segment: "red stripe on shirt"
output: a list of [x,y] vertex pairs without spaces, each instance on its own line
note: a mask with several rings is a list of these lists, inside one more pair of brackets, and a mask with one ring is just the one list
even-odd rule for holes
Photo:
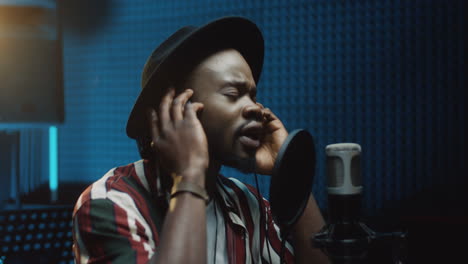
[[[242,215],[244,216],[243,220],[245,225],[247,229],[247,232],[249,236],[249,248],[252,249],[253,247],[254,238],[253,238],[255,230],[255,225],[254,227],[253,219],[249,206],[241,206]],[[246,195],[243,190],[241,190],[238,186],[231,182],[230,186],[229,186],[236,194],[239,200],[240,205],[241,204],[248,205],[248,199]],[[250,256],[253,257],[253,254]]]
[[159,243],[159,238],[157,229],[154,223],[151,218],[150,210],[148,206],[148,201],[144,199],[140,193],[136,190],[130,186],[124,181],[118,181],[111,187],[115,190],[126,193],[131,197],[135,204],[137,208],[150,227],[153,235],[153,239],[156,247]]
[[[132,234],[130,232],[130,227],[128,223],[128,217],[127,212],[118,205],[114,204],[115,220],[118,232],[122,237],[126,237],[131,245],[131,247],[135,250],[136,254],[136,264],[145,264],[148,260],[148,253],[144,249],[143,244],[144,240],[136,241],[132,238]],[[144,233],[144,227],[142,233],[141,228],[138,227],[138,223],[136,220],[137,229],[137,233],[142,239],[141,233],[145,234]]]

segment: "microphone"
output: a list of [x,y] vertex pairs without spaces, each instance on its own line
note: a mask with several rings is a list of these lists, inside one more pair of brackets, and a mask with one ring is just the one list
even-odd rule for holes
[[326,166],[328,201],[328,223],[321,231],[315,234],[312,241],[314,246],[323,250],[330,258],[334,264],[341,263],[351,264],[354,263],[364,263],[367,256],[368,247],[375,233],[364,224],[360,222],[361,204],[363,185],[362,187],[361,164],[361,149],[360,145],[353,143],[340,143],[336,144],[327,145],[325,149],[326,155]]
[[350,223],[360,220],[361,204],[363,185],[362,187],[361,162],[361,148],[359,144],[351,143],[339,143],[326,146],[326,167],[327,177],[328,205],[329,211],[330,223]]
[[[358,263],[376,263],[368,254],[375,242],[389,244],[393,251],[390,259],[395,261],[391,263],[397,263],[406,234],[401,232],[393,232],[387,233],[375,232],[361,221],[361,204],[363,188],[361,170],[361,148],[359,144],[351,143],[339,143],[326,146],[326,166],[328,201],[328,223],[322,230],[314,235],[312,242],[315,247],[320,248],[328,255],[334,264],[341,263],[351,264]],[[387,263],[389,257],[382,254],[377,263]]]
[[359,144],[351,143],[339,143],[335,144],[327,145],[325,149],[326,155],[326,167],[328,199],[329,227],[327,231],[328,241],[327,250],[334,263],[361,263],[367,257],[367,251],[370,241],[369,237],[373,232],[360,222],[362,192],[363,188],[362,184],[361,165],[361,148]]

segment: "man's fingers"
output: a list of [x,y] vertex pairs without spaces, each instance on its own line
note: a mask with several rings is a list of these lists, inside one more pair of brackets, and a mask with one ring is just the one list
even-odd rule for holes
[[170,111],[171,106],[174,96],[175,92],[174,88],[170,88],[169,90],[164,96],[161,101],[160,106],[160,112],[159,110],[161,128],[159,129],[162,131],[172,126]]
[[195,102],[196,103],[191,103],[193,111],[196,113],[197,113],[203,109],[204,107],[203,103]]
[[185,112],[188,119],[198,119],[197,114],[198,112],[202,110],[204,106],[202,103],[196,102],[193,103],[189,102],[186,106]]
[[270,110],[272,109],[267,108],[263,108],[262,111],[265,122],[269,122],[279,118]]
[[257,104],[261,109],[263,117],[265,122],[269,122],[273,120],[278,119],[276,115],[270,110],[272,109],[266,108],[261,104],[262,103],[256,102],[256,106]]
[[193,94],[193,90],[189,89],[188,89],[176,97],[172,103],[172,107],[171,111],[172,115],[174,121],[178,121],[183,119],[185,105],[189,99]]

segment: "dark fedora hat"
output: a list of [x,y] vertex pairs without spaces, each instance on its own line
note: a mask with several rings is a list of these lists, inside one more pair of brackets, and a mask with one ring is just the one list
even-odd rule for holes
[[255,81],[258,82],[262,70],[264,53],[264,42],[263,37],[258,27],[251,21],[245,18],[239,17],[225,17],[213,21],[199,27],[193,26],[185,26],[174,33],[152,52],[145,65],[143,70],[141,84],[142,89],[134,105],[127,122],[126,132],[129,137],[136,139],[147,134],[145,110],[149,107],[157,108],[160,98],[167,87],[183,77],[200,61],[215,52],[223,49],[232,48],[238,50],[249,64]]

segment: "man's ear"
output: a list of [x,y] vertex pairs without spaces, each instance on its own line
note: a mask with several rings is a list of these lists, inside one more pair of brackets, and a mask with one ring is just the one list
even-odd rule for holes
[[151,159],[154,155],[155,154],[153,149],[151,146],[151,138],[147,136],[141,136],[136,139],[136,141],[137,145],[140,156],[143,159]]

